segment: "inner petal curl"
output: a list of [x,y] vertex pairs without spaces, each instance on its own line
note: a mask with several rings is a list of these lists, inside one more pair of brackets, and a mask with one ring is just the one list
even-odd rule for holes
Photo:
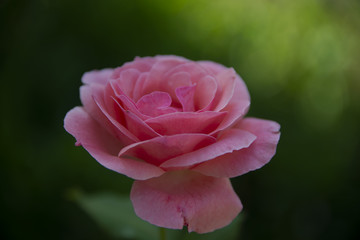
[[142,97],[137,101],[136,105],[140,112],[151,117],[155,117],[161,115],[169,113],[177,112],[178,110],[172,107],[171,108],[172,100],[169,93],[156,91],[149,94],[147,94]]

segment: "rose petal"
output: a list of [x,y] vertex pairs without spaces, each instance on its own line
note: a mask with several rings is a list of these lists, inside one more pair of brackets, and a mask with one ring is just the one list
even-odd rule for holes
[[134,88],[133,95],[133,101],[136,102],[143,96],[145,82],[147,81],[149,73],[142,73],[139,77]]
[[104,101],[102,101],[102,91],[94,91],[93,97],[98,107],[102,112],[119,131],[134,140],[134,138],[136,142],[140,140],[146,140],[160,135],[152,129],[141,119],[132,112],[125,109],[119,102],[115,95],[116,95],[109,86],[109,83],[106,88],[105,101],[106,99],[106,107]]
[[139,138],[131,132],[123,125],[124,123],[122,122],[126,122],[125,114],[123,113],[122,112],[122,116],[124,119],[123,121],[119,122],[110,115],[105,109],[105,108],[101,102],[101,100],[99,99],[94,98],[94,101],[107,119],[111,122],[112,126],[114,126],[113,131],[114,129],[115,136],[120,136],[120,139],[122,139],[122,135],[124,135],[130,139],[131,141],[130,143],[139,141]]
[[117,83],[117,84],[121,89],[124,94],[130,98],[133,98],[133,92],[138,79],[140,75],[140,73],[138,70],[134,69],[129,69],[121,72],[119,78],[115,80]]
[[162,135],[170,135],[184,133],[201,133],[208,134],[214,130],[220,125],[221,121],[225,118],[226,114],[225,112],[178,112],[176,113],[168,114],[153,118],[150,118],[145,121],[148,125],[158,133]]
[[[191,77],[189,73],[185,72],[177,72],[169,76],[166,76],[168,75],[163,76],[164,80],[163,87],[164,91],[168,92],[171,97],[173,101],[172,105],[180,108],[182,104],[178,96],[178,89],[180,89],[190,87],[193,85],[191,81]],[[191,99],[192,103],[193,106],[193,99]],[[192,91],[188,92],[191,93],[191,92]]]
[[209,145],[214,143],[216,141],[213,137],[203,134],[180,134],[176,135],[158,137],[145,141],[132,144],[127,146],[120,151],[119,156],[129,156],[138,158],[148,162],[155,165],[159,165],[165,161],[169,159],[186,153],[191,152]]
[[216,79],[208,75],[196,82],[196,86],[197,84],[194,100],[195,109],[198,110],[206,111],[211,109],[213,101],[215,97],[217,89],[217,84]]
[[218,75],[218,74],[228,68],[224,66],[218,63],[217,63],[210,61],[198,61],[196,62],[208,71],[208,72],[214,76]]
[[128,110],[135,114],[138,117],[143,120],[145,120],[149,118],[150,117],[141,113],[136,105],[136,103],[125,94],[120,87],[117,81],[113,80],[111,80],[107,86],[105,91],[106,99],[109,101],[108,105],[113,105],[114,103],[113,99],[116,99],[121,106],[126,110]]
[[[135,136],[127,129],[122,125],[112,116],[110,114],[106,109],[103,97],[103,93],[104,89],[101,85],[94,84],[92,85],[85,85],[80,88],[80,98],[86,112],[88,112],[91,116],[94,119],[104,128],[111,134],[117,138],[125,144],[129,144],[140,140]],[[94,96],[97,96],[97,103],[94,99]]]
[[143,57],[135,57],[134,61],[125,63],[124,65],[115,69],[111,77],[114,79],[118,79],[122,72],[129,70],[138,70],[141,74],[134,88],[133,95],[134,101],[137,101],[142,96],[148,94],[152,92],[161,90],[160,88],[162,80],[161,76],[172,67],[190,61],[186,59],[178,56],[166,55],[168,56]]
[[[235,73],[236,78],[234,82],[235,82],[235,86],[232,86],[233,92],[231,99],[229,100],[224,99],[226,104],[218,105],[216,109],[220,109],[224,105],[226,106],[221,109],[221,111],[226,111],[229,113],[219,127],[214,133],[225,129],[235,122],[238,119],[243,117],[247,112],[250,105],[250,96],[246,86],[244,82],[239,75]],[[220,64],[208,61],[199,61],[198,64],[205,68],[208,72],[217,77],[220,86],[218,87],[221,89],[227,88],[226,92],[229,92],[230,89],[229,86],[226,86],[226,79],[222,77],[220,78],[217,76],[221,75],[228,76],[227,79],[231,80],[231,69],[227,68]],[[230,96],[230,94],[225,94],[226,96]]]
[[133,160],[131,159],[119,158],[117,155],[119,151],[123,146],[122,143],[108,133],[93,119],[90,116],[82,107],[76,107],[67,113],[64,122],[64,126],[67,131],[76,138],[78,144],[80,144],[101,164],[105,167],[135,179],[139,180],[143,180],[159,176],[163,174],[163,170],[155,166],[142,161]]
[[[183,76],[183,74],[187,74],[184,76],[187,76],[186,80],[187,84],[185,85],[189,85],[191,83],[196,83],[201,79],[206,76],[208,76],[207,72],[200,66],[196,63],[191,61],[188,61],[168,69],[169,70],[164,73],[165,79],[171,79],[178,75],[180,72]],[[178,86],[170,86],[172,87],[180,87]],[[189,80],[191,81],[189,83],[188,79]],[[171,89],[175,90],[175,88]],[[190,79],[187,78],[191,77],[190,78]]]
[[[164,75],[164,79],[171,79],[171,77],[179,73],[186,73],[190,76],[191,84],[197,85],[195,92],[194,101],[195,109],[200,110],[202,109],[207,110],[212,102],[215,96],[217,89],[217,84],[215,78],[207,73],[205,69],[198,64],[194,62],[186,62],[188,63],[181,64],[171,69]],[[167,86],[166,91],[170,93],[170,94],[175,93],[175,88],[173,88],[173,84],[169,84],[167,85],[164,83],[165,88]],[[191,86],[188,84],[184,86]]]
[[188,62],[189,60],[183,57],[174,55],[156,55],[154,58],[158,61],[173,61]]
[[134,69],[140,72],[141,73],[150,71],[151,67],[152,68],[156,61],[156,59],[151,57],[145,57],[143,58],[137,57],[133,60],[135,61],[125,63],[124,65],[115,69],[112,75],[112,78],[115,79],[119,78],[122,72],[130,69]]
[[189,86],[192,84],[191,80],[191,76],[189,73],[180,71],[181,72],[177,72],[171,75],[169,76],[171,77],[166,77],[167,81],[166,84],[168,84],[169,88],[168,90],[172,90],[172,91],[179,87],[188,86]]
[[105,69],[99,70],[96,70],[84,73],[82,77],[82,82],[85,84],[96,84],[105,85],[109,79],[112,74],[114,70],[109,68]]
[[113,99],[115,103],[116,103],[118,108],[117,109],[118,112],[121,112],[125,119],[125,125],[127,129],[139,139],[142,141],[145,140],[160,136],[160,135],[151,128],[141,119],[132,112],[124,109],[119,102],[115,99]]
[[188,86],[180,87],[176,88],[175,92],[178,100],[181,103],[183,112],[193,112],[195,108],[194,107],[194,96],[196,88],[196,85],[191,85],[193,86]]
[[169,170],[173,168],[188,167],[210,160],[228,153],[230,154],[234,151],[246,148],[256,139],[256,136],[250,132],[238,129],[231,129],[224,132],[217,140],[217,142],[210,145],[206,147],[188,153],[171,159],[165,162],[160,166]]
[[[185,63],[175,66],[167,71],[163,76],[163,85],[164,91],[169,92],[169,93],[173,99],[176,99],[176,95],[175,90],[180,87],[195,85],[204,78],[208,76],[207,72],[204,69],[194,62],[189,61]],[[205,89],[203,89],[198,93],[200,94]],[[211,92],[215,90],[213,88]]]
[[216,77],[218,85],[218,92],[216,92],[220,95],[218,99],[217,98],[216,106],[213,111],[219,111],[223,109],[229,102],[233,95],[234,89],[235,88],[236,72],[231,68],[232,69],[227,69],[219,73]]
[[201,164],[192,169],[206,175],[217,177],[233,177],[238,176],[261,167],[270,161],[270,160],[274,155],[276,151],[276,147],[280,136],[279,130],[281,126],[277,123],[272,121],[253,118],[246,118],[239,123],[236,127],[243,129],[252,133],[258,138],[247,148],[236,151],[230,154],[226,154]]
[[250,105],[250,98],[245,85],[242,81],[236,80],[235,83],[235,87],[234,92],[232,97],[229,101],[228,104],[220,111],[224,111],[228,112],[228,114],[218,128],[213,134],[224,129],[225,129],[230,126],[239,119],[246,115]]
[[155,225],[162,227],[176,229],[181,229],[186,225],[189,232],[205,233],[210,232],[228,225],[238,214],[242,209],[242,204],[233,189],[229,180],[225,178],[215,178],[206,176],[189,171],[178,171],[176,172],[168,172],[160,177],[142,181],[135,181],[132,187],[131,194],[131,198],[135,212],[139,217]]
[[148,116],[155,117],[164,114],[176,112],[177,110],[171,107],[170,106],[172,102],[172,100],[168,93],[164,92],[155,91],[140,98],[136,105],[140,112]]
[[144,83],[143,90],[143,95],[145,95],[155,91],[159,91],[169,92],[171,91],[168,91],[167,80],[164,76],[165,73],[177,66],[185,63],[189,61],[182,58],[172,57],[157,57],[156,62],[151,69],[149,73],[148,77]]

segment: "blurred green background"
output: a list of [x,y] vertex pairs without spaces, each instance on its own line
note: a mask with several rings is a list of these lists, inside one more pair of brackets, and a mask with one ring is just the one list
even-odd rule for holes
[[360,239],[360,192],[360,1],[356,0],[256,0],[101,0],[0,0],[1,151],[0,184],[1,188],[0,217],[0,239],[113,239],[95,221],[67,196],[69,189],[77,188],[89,193],[104,191],[129,194],[132,180],[101,167],[84,149],[74,147],[74,140],[63,128],[63,119],[67,111],[80,103],[78,91],[82,74],[88,70],[119,66],[137,56],[152,56],[158,54],[175,54],[194,60],[212,60],[236,69],[248,86],[252,99],[249,115],[274,120],[281,124],[282,132],[277,154],[270,163],[259,170],[231,180],[244,205],[242,227],[239,239]]

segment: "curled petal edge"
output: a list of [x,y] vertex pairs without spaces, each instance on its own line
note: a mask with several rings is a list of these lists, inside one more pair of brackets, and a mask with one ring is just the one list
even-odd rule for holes
[[81,107],[76,107],[68,112],[64,121],[64,126],[67,131],[77,139],[77,145],[83,146],[90,154],[93,157],[102,165],[107,168],[137,180],[144,180],[162,175],[165,172],[160,168],[142,161],[128,158],[119,158],[117,155],[119,151],[123,146],[115,137],[111,135],[103,128]]

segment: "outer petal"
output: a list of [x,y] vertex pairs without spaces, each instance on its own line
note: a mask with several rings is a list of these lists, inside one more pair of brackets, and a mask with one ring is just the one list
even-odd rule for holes
[[[250,96],[246,86],[244,82],[239,75],[238,75],[230,68],[228,68],[220,64],[208,61],[199,61],[198,63],[210,73],[218,79],[219,83],[219,87],[223,92],[220,94],[222,95],[219,99],[218,105],[216,106],[216,110],[226,111],[229,113],[222,123],[216,131],[216,132],[222,130],[226,128],[232,124],[238,119],[244,116],[247,112],[250,105]],[[233,78],[235,75],[235,81],[233,84]],[[229,101],[228,96],[232,96]]]
[[133,113],[143,120],[147,119],[150,117],[141,113],[137,107],[135,102],[130,98],[123,92],[118,84],[115,80],[111,80],[107,86],[106,85],[105,91],[106,99],[110,106],[114,104],[113,99],[117,99],[122,106],[124,106],[124,109],[131,111]]
[[213,144],[203,148],[198,149],[197,151],[193,151],[183,155],[176,157],[165,162],[161,166],[161,167],[170,169],[174,168],[189,167],[212,159],[225,154],[230,153],[236,150],[247,148],[256,138],[256,136],[249,132],[238,129],[230,129],[222,134],[217,140],[217,142]]
[[233,189],[228,178],[213,178],[189,171],[178,171],[176,172],[168,172],[160,177],[151,179],[144,181],[135,181],[132,188],[131,197],[135,212],[139,217],[155,225],[168,228],[181,229],[187,225],[189,233],[193,231],[200,233],[210,232],[228,225],[238,214],[242,209],[242,204]]
[[109,79],[113,72],[113,69],[107,68],[109,69],[97,70],[96,70],[84,73],[82,77],[82,82],[85,84],[96,84],[105,85],[106,83]]
[[116,99],[114,99],[115,104],[116,103],[118,107],[117,112],[121,111],[125,119],[127,129],[132,133],[138,138],[141,140],[146,140],[159,136],[159,134],[157,133],[151,128],[146,124],[145,124],[143,120],[130,111],[126,111]]
[[226,67],[220,64],[210,61],[197,61],[198,65],[199,64],[209,72],[213,75],[215,76],[226,69],[227,69]]
[[214,111],[218,111],[223,109],[228,103],[232,97],[233,95],[235,85],[237,76],[236,72],[231,68],[232,69],[227,69],[223,71],[216,76],[216,78],[218,82],[218,92],[220,95],[217,100],[217,104],[214,110]]
[[210,109],[212,106],[213,101],[215,97],[217,89],[217,83],[215,79],[209,75],[199,79],[196,83],[196,89],[195,93],[194,100],[195,109],[200,110],[206,111]]
[[280,135],[279,130],[281,126],[277,123],[272,121],[253,118],[246,118],[239,123],[236,127],[243,129],[252,133],[258,138],[247,148],[236,151],[216,158],[201,164],[192,169],[206,175],[217,177],[234,177],[262,167],[264,165],[269,162],[276,152],[276,148]]
[[[105,94],[101,92],[94,92],[94,97],[95,101],[98,105],[101,110],[113,124],[115,126],[122,132],[129,136],[130,134],[135,136],[136,139],[141,140],[146,140],[160,135],[152,129],[139,117],[140,113],[136,109],[136,106],[131,106],[132,103],[127,96],[123,95],[117,96],[116,88],[116,84],[111,84],[114,82],[110,82],[105,89]],[[104,99],[104,104],[100,103],[102,98]],[[125,106],[130,108],[126,109],[124,108]],[[120,91],[122,89],[117,89]],[[130,109],[136,110],[132,111]],[[105,95],[104,97],[101,95]]]
[[82,107],[76,107],[67,113],[64,122],[65,129],[77,139],[77,144],[81,145],[102,165],[110,169],[123,174],[127,176],[138,180],[142,180],[160,176],[165,172],[163,170],[153,165],[140,161],[118,157],[117,155],[119,151],[123,146],[117,139],[108,133],[93,119],[90,116]]
[[[84,106],[85,111],[90,114],[93,119],[94,119],[111,134],[115,136],[119,139],[125,144],[129,144],[138,141],[137,137],[136,137],[123,126],[109,114],[104,105],[103,93],[104,89],[103,86],[96,84],[92,85],[85,85],[80,88],[80,95],[81,101]],[[98,98],[96,103],[95,98]]]
[[118,85],[121,89],[128,97],[133,98],[133,92],[138,79],[140,75],[140,73],[138,70],[134,69],[129,69],[121,72],[119,78],[115,80],[118,84]]
[[205,112],[180,112],[169,114],[164,115],[153,118],[147,119],[145,122],[153,129],[158,133],[162,135],[170,135],[184,133],[203,133],[208,134],[217,128],[226,115],[226,112],[212,112],[209,111]]
[[177,134],[179,135],[166,136],[158,137],[145,141],[129,145],[121,150],[118,156],[129,156],[141,159],[155,165],[159,165],[165,161],[169,159],[186,153],[191,152],[214,143],[216,139],[210,136],[203,134]]
[[228,114],[222,123],[217,130],[218,131],[222,130],[228,127],[246,114],[250,105],[250,97],[247,89],[244,82],[240,79],[238,78],[235,82],[235,86],[232,98],[230,99],[228,103],[221,111],[226,111],[229,113]]
[[155,62],[156,62],[156,59],[152,57],[145,57],[143,58],[137,57],[133,60],[135,61],[128,62],[123,65],[122,66],[115,69],[112,75],[113,80],[114,79],[119,78],[122,72],[130,69],[134,69],[142,73],[150,71],[150,70]]

